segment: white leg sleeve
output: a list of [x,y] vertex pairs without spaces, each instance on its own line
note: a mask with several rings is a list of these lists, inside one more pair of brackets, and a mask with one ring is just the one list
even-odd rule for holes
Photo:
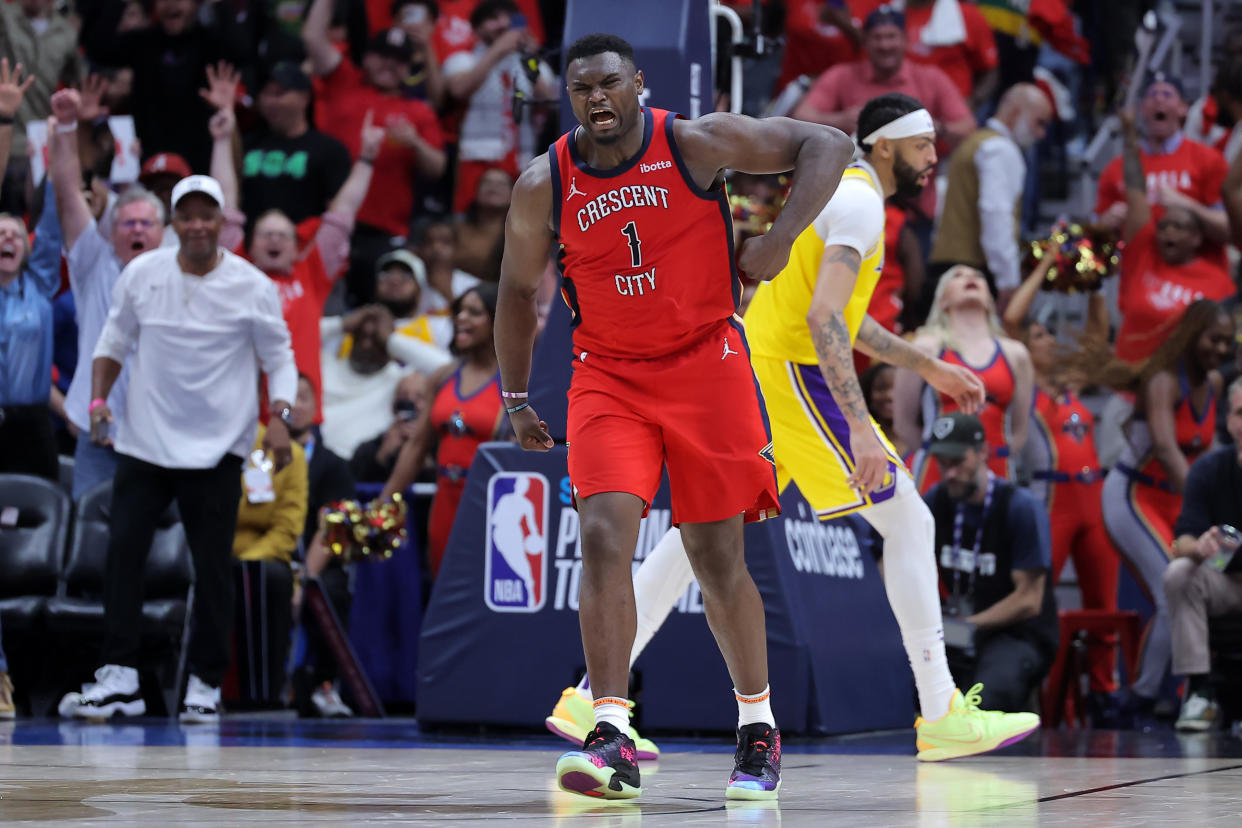
[[922,717],[934,721],[946,713],[956,685],[948,669],[943,638],[943,628],[934,545],[934,521],[929,509],[906,474],[899,473],[894,497],[886,502],[864,509],[860,513],[884,539],[884,580],[889,603],[899,626],[918,689]]
[[630,658],[631,667],[692,582],[694,577],[682,540],[680,530],[675,527],[670,529],[644,559],[635,574],[633,583],[637,620],[636,634]]

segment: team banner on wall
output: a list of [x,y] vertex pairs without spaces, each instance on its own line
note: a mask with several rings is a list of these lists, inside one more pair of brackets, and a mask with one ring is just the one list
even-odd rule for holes
[[[576,681],[584,665],[577,616],[582,578],[578,515],[572,506],[564,447],[545,453],[527,453],[508,443],[484,444],[474,461],[446,555],[423,621],[417,685],[419,721],[539,727],[564,688]],[[774,713],[784,731],[838,733],[912,725],[914,712],[910,670],[869,549],[866,525],[855,517],[821,524],[793,486],[782,496],[783,517],[747,527],[747,565],[764,599]],[[642,726],[653,729],[733,730],[737,718],[730,681],[707,624],[697,584],[691,584],[635,666],[642,678]],[[634,558],[637,567],[670,527],[672,518],[666,484],[658,493],[640,531]]]

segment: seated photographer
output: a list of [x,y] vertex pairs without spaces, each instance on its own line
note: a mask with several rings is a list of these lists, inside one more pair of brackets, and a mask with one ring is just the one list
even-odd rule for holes
[[1235,443],[1202,455],[1191,465],[1185,484],[1181,511],[1174,528],[1173,560],[1164,572],[1163,581],[1170,617],[1173,673],[1188,679],[1187,695],[1175,727],[1179,730],[1201,731],[1213,728],[1221,714],[1210,679],[1208,618],[1242,612],[1242,570],[1229,565],[1239,540],[1233,527],[1242,527],[1242,411],[1242,379],[1235,379],[1228,389],[1226,399],[1228,407],[1227,428]]
[[959,686],[984,683],[988,708],[1003,711],[1023,711],[1030,695],[1049,671],[1058,643],[1057,611],[1048,577],[1050,565],[1050,533],[1047,514],[1030,493],[990,473],[987,464],[989,449],[979,417],[955,412],[934,421],[930,449],[942,468],[942,480],[924,495],[935,520],[940,579],[944,598],[945,636],[951,670]]

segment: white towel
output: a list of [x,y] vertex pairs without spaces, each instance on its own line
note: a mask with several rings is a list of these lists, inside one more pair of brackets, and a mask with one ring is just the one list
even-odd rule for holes
[[958,0],[935,0],[929,20],[920,33],[920,42],[926,46],[933,47],[952,46],[966,41],[967,34],[963,16]]

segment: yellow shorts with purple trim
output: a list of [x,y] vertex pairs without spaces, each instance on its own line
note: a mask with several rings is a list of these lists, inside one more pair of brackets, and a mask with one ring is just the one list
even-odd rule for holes
[[846,483],[854,468],[847,421],[833,398],[817,365],[806,365],[752,354],[752,365],[762,391],[769,420],[779,487],[782,493],[792,480],[821,520],[844,515],[891,499],[895,493],[896,474],[909,473],[896,451],[873,419],[872,426],[889,456],[889,471],[881,488],[864,497]]

